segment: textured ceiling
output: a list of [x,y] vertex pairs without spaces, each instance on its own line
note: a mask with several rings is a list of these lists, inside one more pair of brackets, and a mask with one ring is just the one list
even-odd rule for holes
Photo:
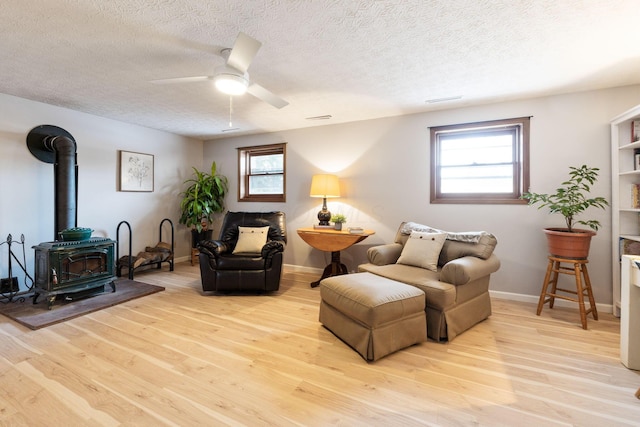
[[[640,0],[314,0],[1,0],[0,5],[0,92],[140,125],[203,139],[338,123],[498,101],[640,83]],[[289,106],[279,110],[248,95],[234,98],[232,120],[235,131],[221,132],[229,127],[229,98],[215,91],[210,82],[156,85],[150,80],[213,74],[213,69],[224,62],[219,49],[232,46],[240,30],[264,43],[249,69],[251,79],[290,102]],[[425,100],[461,96],[460,100],[429,104]],[[332,115],[328,121],[306,120],[321,115]]]

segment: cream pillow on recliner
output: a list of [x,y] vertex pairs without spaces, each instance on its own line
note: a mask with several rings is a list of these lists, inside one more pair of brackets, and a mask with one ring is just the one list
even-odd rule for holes
[[239,233],[238,240],[232,254],[245,253],[257,254],[261,253],[262,248],[265,244],[268,236],[269,226],[261,227],[246,227],[238,226]]
[[397,262],[399,264],[409,265],[428,269],[433,271],[437,271],[437,265],[441,250],[447,237],[447,233],[433,233],[412,231],[404,246],[401,254]]

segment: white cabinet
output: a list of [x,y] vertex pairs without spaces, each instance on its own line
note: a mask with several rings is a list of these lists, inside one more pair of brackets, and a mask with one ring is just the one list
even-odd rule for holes
[[628,368],[636,370],[640,370],[640,271],[637,262],[640,262],[640,256],[624,255],[622,257],[621,282],[621,319],[620,342],[620,354],[622,363]]
[[633,205],[633,193],[635,185],[640,192],[640,166],[637,162],[635,154],[640,152],[640,141],[634,141],[632,135],[632,125],[634,121],[640,122],[640,104],[611,120],[612,169],[612,195],[611,199],[612,219],[612,256],[613,311],[614,315],[620,317],[621,303],[621,257],[626,254],[640,255],[640,208]]

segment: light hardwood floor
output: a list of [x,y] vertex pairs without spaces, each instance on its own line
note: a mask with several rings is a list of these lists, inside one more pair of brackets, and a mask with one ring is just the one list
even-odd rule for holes
[[136,280],[166,286],[166,291],[33,332],[0,315],[0,425],[24,426],[133,425],[140,426],[253,425],[298,426],[399,426],[430,425],[597,426],[640,425],[640,401],[633,396],[640,385],[640,373],[626,369],[619,360],[619,320],[603,313],[600,321],[589,320],[589,330],[581,330],[577,309],[544,309],[541,317],[535,316],[536,305],[493,299],[493,316],[445,345],[427,341],[369,364],[318,323],[319,288],[309,288],[314,275],[286,272],[279,293],[267,296],[222,296],[202,295],[198,267],[181,262],[174,272],[147,272],[136,275]]

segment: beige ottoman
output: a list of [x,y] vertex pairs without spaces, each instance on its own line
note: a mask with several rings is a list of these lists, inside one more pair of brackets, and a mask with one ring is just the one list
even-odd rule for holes
[[321,301],[319,319],[323,325],[355,350],[368,361],[374,361],[403,348],[426,340],[425,293],[418,288],[366,272],[336,276],[324,279],[320,284]]

